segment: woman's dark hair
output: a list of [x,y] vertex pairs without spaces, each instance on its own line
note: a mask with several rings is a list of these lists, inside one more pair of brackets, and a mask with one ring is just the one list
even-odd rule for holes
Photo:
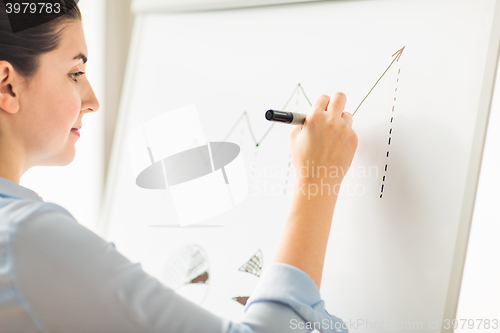
[[31,28],[16,32],[13,32],[13,18],[8,16],[3,1],[0,1],[0,61],[7,61],[22,75],[27,78],[32,77],[37,71],[39,64],[39,56],[54,50],[58,47],[62,30],[59,28],[61,23],[73,20],[81,20],[81,13],[77,5],[74,0],[61,0],[64,9],[58,17],[41,14],[33,14],[32,18],[36,15],[36,20],[40,20],[45,23],[37,25]]

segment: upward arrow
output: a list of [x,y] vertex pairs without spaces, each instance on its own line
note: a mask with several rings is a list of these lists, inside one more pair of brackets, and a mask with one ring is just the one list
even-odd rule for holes
[[389,66],[387,68],[384,72],[379,78],[358,106],[354,112],[353,115],[354,117],[354,115],[362,104],[370,94],[375,87],[382,78],[393,64],[395,61],[398,62],[400,57],[403,52],[405,48],[406,47],[403,47],[400,49],[392,55],[393,59]]

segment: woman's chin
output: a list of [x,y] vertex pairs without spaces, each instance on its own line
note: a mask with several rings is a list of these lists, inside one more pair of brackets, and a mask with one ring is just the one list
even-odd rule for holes
[[74,160],[76,155],[76,151],[74,147],[68,149],[62,154],[60,154],[49,159],[37,163],[38,166],[66,166],[70,164]]
[[65,154],[58,160],[59,164],[56,165],[60,166],[64,166],[68,165],[74,161],[76,155],[76,151],[74,147],[70,151]]

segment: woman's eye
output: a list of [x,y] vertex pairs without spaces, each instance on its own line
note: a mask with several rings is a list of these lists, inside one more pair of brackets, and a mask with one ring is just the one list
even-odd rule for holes
[[77,77],[86,73],[80,71],[79,72],[71,73],[69,75],[72,80],[76,82],[77,82]]

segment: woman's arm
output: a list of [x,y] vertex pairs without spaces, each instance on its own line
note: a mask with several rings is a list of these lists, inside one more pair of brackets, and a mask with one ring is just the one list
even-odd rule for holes
[[290,133],[289,139],[292,161],[295,171],[295,180],[293,196],[289,213],[274,261],[288,264],[297,267],[309,275],[319,288],[320,285],[327,243],[335,204],[342,179],[349,168],[357,146],[357,137],[352,128],[352,116],[348,113],[343,113],[346,100],[345,94],[336,93],[331,99],[327,96],[322,96],[317,99],[310,111],[303,126],[294,126]]
[[50,203],[13,200],[0,200],[0,222],[4,216],[15,216],[7,228],[0,230],[0,253],[6,253],[10,255],[0,268],[0,322],[1,332],[70,332],[74,333],[103,332],[138,333],[152,332],[165,333],[239,333],[310,332],[305,327],[306,321],[321,322],[324,318],[329,321],[332,317],[326,314],[315,284],[305,273],[289,265],[274,263],[267,268],[256,291],[252,295],[254,299],[247,304],[242,322],[233,322],[217,316],[189,301],[144,272],[139,264],[132,263],[107,242],[79,224],[64,208]]

